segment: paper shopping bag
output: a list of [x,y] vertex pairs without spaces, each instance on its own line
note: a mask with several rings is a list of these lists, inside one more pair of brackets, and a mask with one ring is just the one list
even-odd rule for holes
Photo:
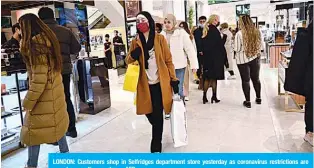
[[138,65],[134,65],[130,64],[131,65],[128,65],[127,71],[125,77],[123,88],[123,90],[128,91],[135,93],[137,90],[137,86],[139,77],[140,69]]
[[171,131],[174,143],[174,146],[175,148],[187,145],[188,144],[187,127],[186,109],[183,102],[184,101],[179,98],[174,98],[172,106],[171,117],[170,116],[171,124]]

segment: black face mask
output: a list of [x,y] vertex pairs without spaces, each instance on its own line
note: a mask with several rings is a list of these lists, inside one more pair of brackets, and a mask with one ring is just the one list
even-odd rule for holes
[[107,42],[110,40],[106,39]]
[[19,39],[22,39],[22,35],[20,34],[18,35]]
[[220,24],[220,23],[219,21],[216,26],[217,28]]

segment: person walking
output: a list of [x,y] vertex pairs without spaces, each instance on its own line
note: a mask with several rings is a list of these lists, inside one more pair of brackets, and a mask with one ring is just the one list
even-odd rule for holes
[[[184,81],[184,88],[183,86],[184,91],[185,101],[189,101],[189,91],[190,83],[189,85],[190,81],[190,63],[188,59],[187,69],[185,70]],[[183,29],[187,32],[194,47],[196,53],[196,47],[194,37],[189,28],[187,23],[185,22],[181,22],[179,25],[179,27]]]
[[188,61],[189,60],[193,73],[196,72],[199,67],[198,66],[197,56],[195,51],[194,46],[190,38],[188,33],[186,33],[184,29],[178,28],[176,27],[177,21],[176,23],[176,18],[173,14],[169,14],[165,17],[164,22],[164,24],[166,29],[161,34],[165,36],[167,40],[172,56],[173,62],[175,67],[176,75],[180,82],[179,85],[179,93],[180,97],[184,100],[184,91],[183,93],[184,78],[185,70],[187,69]]
[[62,59],[60,46],[57,38],[51,29],[34,14],[25,14],[18,20],[21,26],[22,38],[21,52],[26,65],[30,83],[29,84],[29,88],[23,102],[23,107],[26,112],[23,125],[21,131],[21,143],[28,146],[28,156],[27,167],[37,167],[40,147],[41,144],[58,142],[59,148],[61,153],[69,152],[68,146],[65,135],[68,129],[69,121],[65,99],[64,89],[62,83],[62,76],[61,72],[62,66]]
[[72,60],[76,58],[71,58],[71,55],[76,55],[80,52],[81,48],[81,46],[76,37],[72,32],[71,30],[65,27],[58,25],[54,17],[54,13],[53,10],[47,7],[41,7],[38,13],[39,18],[54,32],[57,38],[60,45],[62,58],[63,62],[62,69],[62,79],[64,90],[65,97],[65,101],[67,105],[67,110],[69,118],[69,123],[68,130],[66,134],[68,136],[75,138],[77,137],[76,120],[76,118],[73,104],[71,100],[71,96],[70,89],[72,69],[73,68],[72,61]]
[[[304,140],[313,146],[313,22],[312,18],[310,23],[305,31],[299,32],[293,48],[292,55],[291,59],[289,63],[289,66],[286,72],[286,77],[284,86],[285,90],[301,95],[305,96],[306,103],[305,104],[305,113],[304,117],[305,125],[305,133]],[[309,17],[313,16],[313,6],[309,11]]]
[[151,14],[145,11],[141,11],[136,18],[138,38],[132,40],[129,52],[126,58],[126,64],[132,64],[137,61],[140,67],[140,74],[137,87],[136,110],[138,115],[146,115],[152,127],[151,153],[162,152],[163,117],[163,110],[167,114],[171,113],[173,92],[178,94],[179,90],[178,86],[179,82],[175,75],[175,69],[172,61],[172,57],[166,40],[163,35],[161,35],[155,32],[155,24]]
[[233,36],[232,32],[229,30],[229,26],[228,23],[224,23],[222,24],[221,25],[221,33],[225,35],[226,35],[225,50],[226,48],[228,62],[229,68],[227,69],[230,75],[227,79],[229,80],[236,79],[236,77],[234,73],[233,66],[234,52],[232,44],[232,40]]
[[234,49],[236,52],[236,61],[240,74],[242,82],[242,88],[245,96],[245,100],[243,103],[244,107],[251,108],[250,95],[250,80],[252,80],[256,95],[256,101],[257,105],[262,103],[261,94],[261,83],[259,78],[260,70],[260,54],[262,49],[263,51],[262,45],[262,41],[260,32],[255,26],[251,18],[247,15],[242,15],[239,20],[239,26],[240,30],[237,33],[235,37],[235,45]]
[[199,79],[199,87],[198,87],[201,91],[203,88],[203,84],[204,84],[202,76],[203,56],[202,38],[203,34],[203,30],[206,23],[207,18],[204,16],[200,16],[198,22],[199,20],[199,23],[198,28],[193,31],[193,33],[196,45],[197,51],[197,56],[199,65],[199,69],[197,71],[197,75]]
[[105,37],[104,50],[105,48],[105,56],[107,57],[108,61],[108,69],[112,69],[113,68],[112,55],[112,44],[109,40],[110,38],[109,34],[106,34]]
[[203,38],[202,44],[203,58],[203,78],[204,82],[203,95],[203,104],[206,104],[208,101],[207,96],[207,92],[210,86],[212,89],[213,95],[212,93],[211,103],[219,103],[220,101],[217,97],[217,80],[224,80],[224,67],[229,68],[227,59],[227,55],[222,37],[218,29],[217,28],[220,24],[219,20],[219,16],[215,15],[211,15],[204,29],[202,38]]

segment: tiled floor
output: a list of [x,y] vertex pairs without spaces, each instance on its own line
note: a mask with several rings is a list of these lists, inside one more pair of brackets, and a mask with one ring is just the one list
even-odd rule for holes
[[[188,127],[189,145],[181,148],[173,148],[169,121],[165,121],[164,129],[163,148],[164,152],[313,152],[313,148],[303,141],[304,128],[303,113],[288,113],[283,111],[283,99],[277,96],[277,73],[276,69],[269,69],[265,64],[261,70],[262,92],[262,97],[263,101],[262,105],[257,105],[253,103],[253,107],[249,109],[242,107],[243,96],[239,74],[237,80],[231,80],[219,81],[218,95],[222,102],[215,104],[209,104],[203,105],[201,101],[202,96],[202,92],[197,90],[197,85],[191,84],[190,100],[187,104]],[[151,128],[148,122],[144,116],[136,116],[133,104],[133,94],[122,91],[123,79],[111,76],[112,102],[112,108],[94,116],[82,115],[83,120],[78,123],[78,128],[80,135],[78,139],[69,139],[71,152],[149,152],[149,147],[151,135]],[[26,162],[20,158],[26,159],[27,154],[27,150],[20,150],[10,156],[2,159],[2,167],[22,167]],[[57,147],[43,145],[43,149],[41,152],[40,167],[46,167],[47,161],[47,153],[57,151]],[[251,92],[253,101],[255,95],[252,87]],[[209,99],[212,92],[208,92]]]

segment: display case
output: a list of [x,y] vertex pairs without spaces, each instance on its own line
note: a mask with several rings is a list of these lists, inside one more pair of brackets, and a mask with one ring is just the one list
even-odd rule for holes
[[267,62],[270,63],[270,68],[278,68],[278,65],[281,60],[281,52],[286,51],[290,48],[290,43],[267,43],[266,48],[267,58]]
[[22,100],[25,96],[26,92],[28,89],[28,84],[26,71],[26,67],[21,56],[18,45],[13,43],[6,43],[2,45],[1,52],[1,153],[4,154],[16,148],[23,146],[20,142],[20,131],[23,124],[23,117],[24,115],[22,107]]
[[110,89],[108,72],[108,68],[106,67],[105,58],[92,57],[94,58],[87,58],[79,59],[76,66],[78,71],[78,86],[80,101],[80,113],[96,114],[110,107],[111,106],[110,93]]
[[23,118],[25,114],[22,108],[21,104],[22,100],[25,96],[28,88],[26,71],[6,72],[2,71],[1,82],[1,155],[5,154],[15,149],[24,146],[20,142],[20,135],[21,127],[23,124]]

